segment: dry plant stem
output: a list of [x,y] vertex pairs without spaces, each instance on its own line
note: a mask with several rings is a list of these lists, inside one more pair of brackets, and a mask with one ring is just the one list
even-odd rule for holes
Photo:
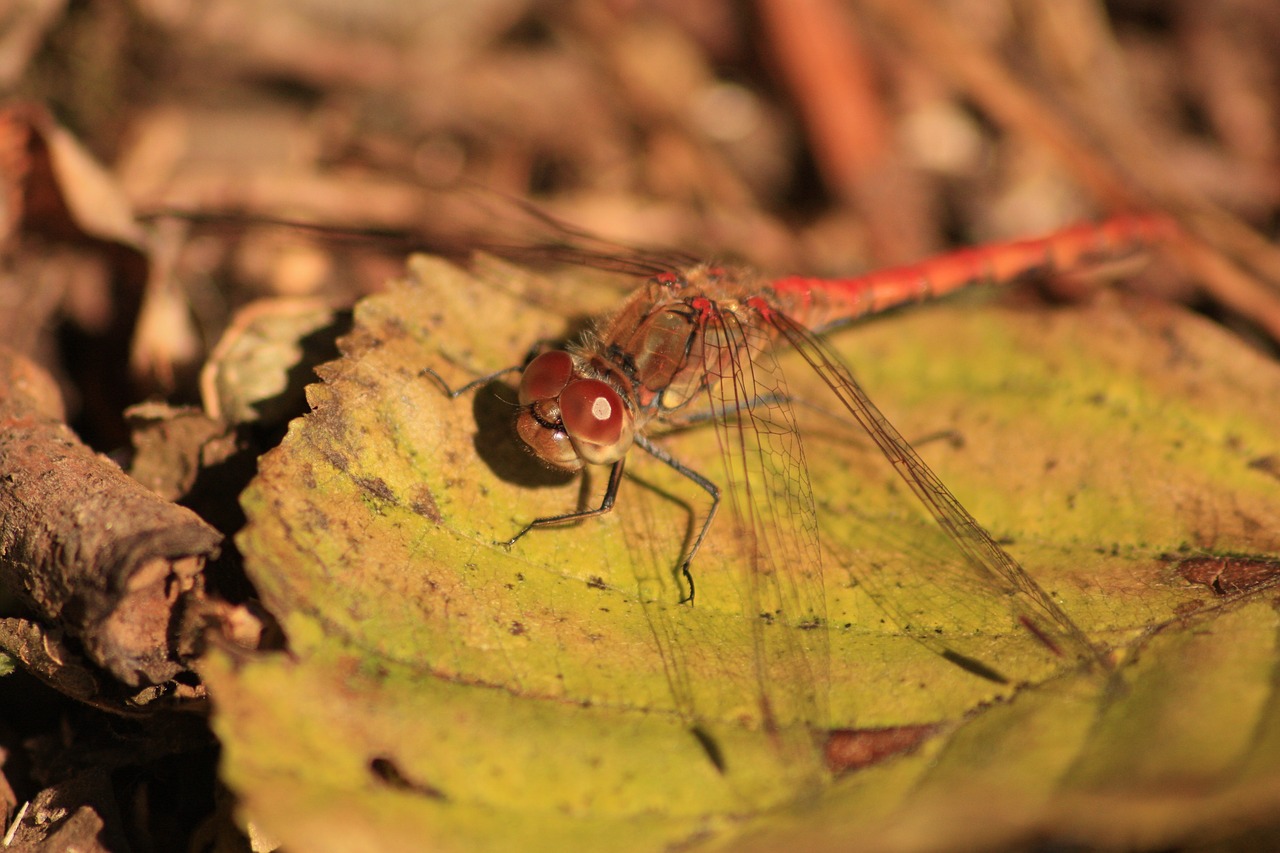
[[862,213],[878,259],[884,262],[902,262],[928,253],[932,247],[916,236],[922,201],[904,193],[910,186],[909,177],[895,159],[889,118],[876,84],[874,71],[851,25],[847,11],[829,0],[757,0],[757,7],[782,76],[801,112],[818,167],[832,193]]
[[[1113,166],[1064,121],[1026,89],[997,60],[946,25],[938,9],[920,0],[860,0],[861,7],[890,25],[897,34],[912,45],[915,54],[928,59],[988,111],[1000,123],[1037,140],[1055,152],[1076,177],[1106,206],[1132,209],[1150,207],[1153,203],[1130,187]],[[1158,157],[1125,157],[1125,167],[1151,194],[1157,204],[1177,212],[1194,214],[1179,218],[1187,228],[1213,230],[1207,237],[1227,240],[1229,250],[1243,254],[1252,266],[1271,278],[1280,265],[1275,248],[1267,245],[1245,226],[1203,200],[1188,198],[1189,194],[1171,186],[1168,178],[1151,167]],[[1280,299],[1272,288],[1250,276],[1208,244],[1193,236],[1188,250],[1177,252],[1179,258],[1203,279],[1201,284],[1224,304],[1261,325],[1273,338],[1280,339]]]
[[[1078,84],[1061,87],[1076,114],[1082,116],[1112,159],[1124,168],[1165,209],[1177,211],[1183,227],[1202,238],[1206,244],[1195,248],[1200,253],[1219,252],[1229,257],[1199,263],[1181,258],[1198,274],[1210,280],[1219,299],[1255,319],[1275,310],[1276,302],[1262,299],[1254,307],[1247,278],[1241,271],[1228,269],[1233,261],[1260,277],[1272,293],[1280,292],[1280,249],[1236,216],[1195,193],[1189,191],[1164,164],[1165,160],[1130,98],[1098,81],[1090,66],[1080,70]],[[1068,9],[1079,8],[1091,23],[1098,10],[1092,3],[1072,4],[1045,6],[1044,15],[1059,14]],[[1061,40],[1079,41],[1080,16],[1052,30]],[[1079,44],[1059,44],[1057,53],[1064,56],[1080,50]],[[1263,319],[1260,324],[1274,329],[1274,319]],[[1087,51],[1092,56],[1104,54],[1104,50]],[[1204,268],[1218,266],[1222,272]]]
[[1280,247],[1270,241],[1229,212],[1210,204],[1206,203],[1194,209],[1192,216],[1188,218],[1188,226],[1239,261],[1241,265],[1263,277],[1268,285],[1270,294],[1280,292]]
[[1189,270],[1204,281],[1213,283],[1212,292],[1223,304],[1257,324],[1274,340],[1280,340],[1280,298],[1261,285],[1259,281],[1237,266],[1233,260],[1196,235],[1188,235],[1186,239],[1177,241],[1170,246],[1175,257]]
[[129,687],[162,684],[185,669],[176,652],[181,609],[203,597],[203,564],[216,553],[222,536],[189,510],[164,500],[131,479],[113,463],[82,444],[61,419],[51,381],[22,356],[0,346],[0,587],[17,596],[42,624],[78,641],[87,657]]
[[948,25],[940,8],[920,0],[860,0],[861,6],[891,26],[894,32],[911,46],[913,54],[931,61],[958,88],[970,95],[997,121],[1026,135],[1051,149],[1094,196],[1114,207],[1139,207],[1141,201],[1107,161],[1086,143],[1046,105],[1011,75],[999,61]]
[[[1060,89],[1069,99],[1076,114],[1083,117],[1112,158],[1119,163],[1166,208],[1178,211],[1185,226],[1262,278],[1273,291],[1280,290],[1280,249],[1231,213],[1188,190],[1173,171],[1165,167],[1166,159],[1144,123],[1144,115],[1132,107],[1132,98],[1119,98],[1113,83],[1109,91],[1104,88],[1107,78],[1093,74],[1097,61],[1079,70],[1078,85],[1066,85]],[[1053,28],[1060,42],[1057,53],[1066,56],[1079,51],[1079,25]],[[1090,3],[1074,3],[1088,19],[1098,14],[1097,5]],[[1074,5],[1065,3],[1045,6],[1045,14],[1058,14]],[[1231,281],[1216,284],[1222,288],[1231,288]],[[1078,24],[1080,16],[1071,21]]]
[[828,172],[837,192],[847,192],[881,165],[889,147],[888,118],[875,92],[870,65],[839,12],[828,0],[759,0],[758,7],[771,36],[771,43],[785,65],[783,70],[811,129],[816,154]]

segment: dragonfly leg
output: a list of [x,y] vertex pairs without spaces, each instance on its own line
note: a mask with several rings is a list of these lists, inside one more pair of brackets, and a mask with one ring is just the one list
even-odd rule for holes
[[[736,416],[748,411],[754,419],[766,422],[772,422],[767,414],[760,414],[756,409],[766,409],[769,405],[782,403],[799,407],[811,412],[852,433],[852,437],[842,434],[834,441],[849,442],[868,450],[875,448],[859,437],[859,430],[848,430],[858,426],[858,422],[849,416],[799,397],[775,393],[757,397],[748,404],[738,403],[722,412],[710,410],[700,410],[684,414],[678,421],[668,416],[664,418],[664,423],[670,426],[669,432],[697,427],[718,421],[728,421],[729,416]],[[964,436],[954,429],[943,429],[910,439],[911,446],[916,448],[935,442],[942,442],[957,450],[965,445]]]
[[716,422],[726,419],[726,413],[735,415],[741,412],[776,404],[794,402],[792,397],[777,393],[771,393],[754,398],[748,403],[738,403],[722,412],[711,408],[701,409],[681,413],[678,417],[671,414],[663,414],[663,423],[671,428],[669,432]]
[[521,371],[539,354],[551,346],[554,342],[547,340],[540,340],[531,347],[521,364],[508,366],[473,380],[455,389],[451,388],[441,375],[431,367],[425,367],[420,370],[419,375],[427,378],[451,399],[456,399],[461,396],[487,384],[507,374]]
[[592,509],[582,510],[552,516],[537,518],[527,524],[508,540],[495,543],[509,548],[533,529],[570,523],[606,514],[612,510],[622,477],[625,458],[613,464],[605,493],[600,506]]
[[693,603],[695,588],[694,581],[690,568],[693,559],[711,527],[720,503],[720,489],[715,483],[677,460],[661,447],[650,442],[644,436],[638,435],[634,438],[635,444],[657,459],[700,486],[711,498],[711,506],[687,553],[678,567],[688,586],[688,595],[681,598],[681,603]]
[[746,411],[755,419],[769,422],[768,414],[761,414],[759,410],[766,410],[770,406],[781,404],[800,407],[830,421],[841,428],[856,426],[858,422],[839,412],[835,411],[800,397],[779,393],[770,393],[753,398],[748,403],[736,402],[731,406],[726,406],[723,411],[708,409],[700,409],[685,413],[677,418],[671,415],[663,415],[663,423],[670,428],[667,432],[671,432],[715,422],[727,422],[730,416],[736,416]]
[[451,399],[456,399],[461,396],[477,389],[504,375],[521,370],[521,365],[507,367],[476,379],[463,385],[456,389],[451,388],[441,375],[429,367],[423,367],[418,376],[426,377],[446,395]]

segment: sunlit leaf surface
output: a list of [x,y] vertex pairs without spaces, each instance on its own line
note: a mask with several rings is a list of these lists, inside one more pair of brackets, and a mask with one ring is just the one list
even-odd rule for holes
[[[296,422],[243,499],[251,522],[239,541],[249,573],[288,634],[291,653],[238,662],[216,654],[205,663],[225,750],[224,775],[251,817],[295,850],[658,848],[681,844],[937,849],[1047,836],[1112,843],[1166,843],[1189,831],[1265,814],[1280,800],[1280,740],[1274,684],[1276,617],[1264,588],[1225,599],[1181,569],[1181,557],[1280,553],[1279,371],[1206,323],[1165,307],[1104,297],[1088,308],[1022,309],[964,300],[872,322],[832,338],[875,400],[953,491],[1117,665],[1113,673],[1056,658],[986,593],[945,572],[945,542],[910,506],[870,446],[794,358],[784,357],[818,507],[824,550],[820,585],[793,575],[827,612],[822,626],[797,613],[754,614],[733,523],[718,523],[696,562],[697,602],[683,605],[672,570],[707,496],[654,459],[634,458],[613,514],[575,526],[532,532],[509,551],[495,545],[530,519],[594,503],[604,485],[601,471],[582,482],[542,469],[512,437],[510,377],[453,400],[420,373],[430,366],[455,385],[521,361],[532,343],[573,333],[576,321],[618,302],[618,282],[565,275],[545,280],[487,261],[469,273],[423,257],[402,284],[361,304],[345,354],[310,391],[314,413]],[[715,430],[706,425],[663,437],[666,449],[714,478],[719,460]],[[893,731],[914,733],[869,761],[828,760],[827,743],[860,744]],[[1003,686],[946,660],[924,629],[1012,678]]]

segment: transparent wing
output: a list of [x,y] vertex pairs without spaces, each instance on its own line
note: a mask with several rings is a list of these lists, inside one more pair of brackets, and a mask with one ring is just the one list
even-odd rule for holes
[[[690,566],[697,592],[692,604],[675,605],[670,585],[663,593],[642,596],[673,692],[689,723],[712,749],[724,748],[720,757],[731,774],[745,743],[733,739],[745,729],[769,745],[772,784],[793,792],[819,786],[826,775],[821,743],[829,726],[829,646],[816,511],[802,440],[790,405],[784,375],[770,349],[771,331],[743,324],[737,315],[727,312],[708,319],[691,358],[708,366],[709,375],[696,420],[714,422],[715,428],[693,430],[697,450],[711,450],[705,440],[714,435],[720,454],[700,452],[686,460],[719,489],[721,504],[707,541]],[[725,653],[713,661],[716,673],[705,672],[705,650],[718,648]],[[653,573],[672,575],[669,551]],[[692,537],[705,515],[694,509],[688,534]],[[710,613],[723,614],[703,635],[690,635],[706,626]]]
[[707,364],[726,367],[707,384],[709,402],[718,426],[725,509],[742,557],[740,584],[743,612],[756,628],[757,660],[755,677],[764,712],[779,726],[799,722],[815,726],[824,725],[828,675],[825,592],[815,504],[803,442],[797,427],[785,378],[770,346],[768,330],[743,323],[740,316],[726,311],[704,337]]
[[739,603],[755,652],[751,675],[760,718],[774,735],[783,754],[814,753],[815,739],[830,728],[828,703],[830,686],[829,642],[822,560],[815,503],[803,441],[791,406],[788,386],[771,344],[772,333],[767,328],[744,322],[742,315],[723,310],[708,326],[702,340],[704,363],[708,366],[707,403],[716,423],[721,463],[717,472],[723,495],[724,517],[719,523],[729,528],[736,547]]
[[[941,656],[993,681],[1021,681],[1036,673],[1083,664],[1107,669],[1106,659],[1049,594],[973,518],[875,406],[834,351],[825,342],[783,314],[773,313],[768,318],[784,339],[822,379],[875,444],[883,458],[924,508],[923,517],[904,513],[876,518],[862,512],[856,505],[830,506],[827,511],[841,520],[823,524],[824,542],[837,556],[851,577],[903,630]],[[1011,638],[1020,643],[1021,655],[1002,655],[1000,642]],[[1028,636],[1041,653],[1038,661],[1025,659]]]

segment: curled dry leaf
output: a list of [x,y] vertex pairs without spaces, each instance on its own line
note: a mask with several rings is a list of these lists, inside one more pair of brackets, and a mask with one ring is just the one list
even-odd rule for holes
[[200,381],[203,406],[209,416],[229,424],[252,424],[276,428],[305,410],[304,387],[310,381],[312,367],[337,355],[334,340],[344,324],[338,323],[335,311],[319,299],[269,299],[255,302],[239,309],[203,368]]

